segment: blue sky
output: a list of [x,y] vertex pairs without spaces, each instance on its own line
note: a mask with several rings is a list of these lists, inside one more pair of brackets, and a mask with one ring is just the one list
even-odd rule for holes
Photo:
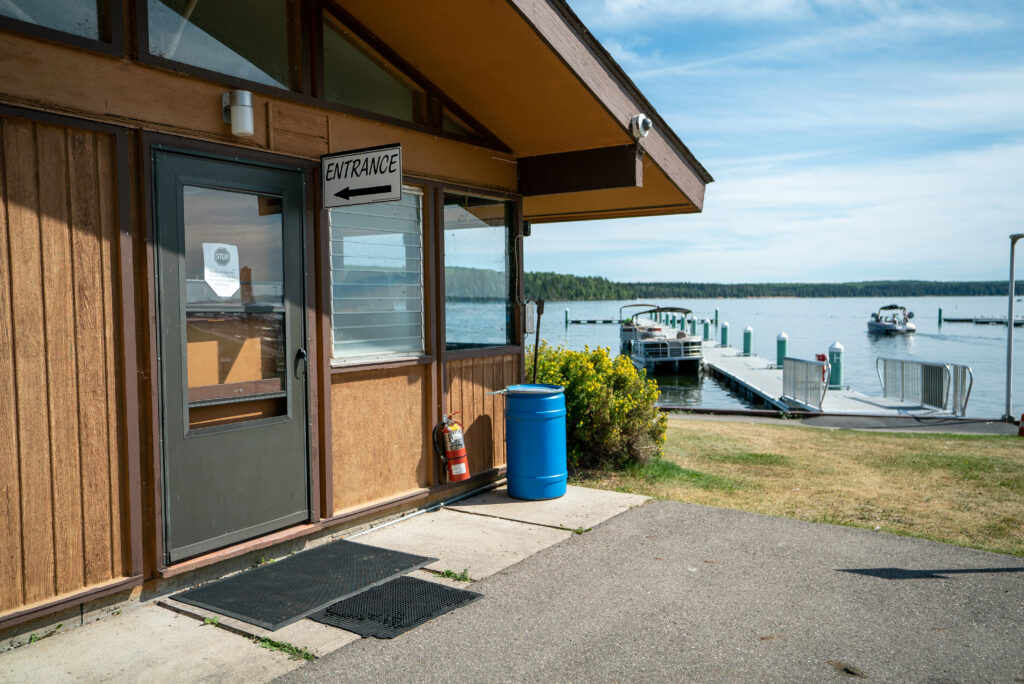
[[604,276],[616,281],[817,282],[887,279],[996,280],[1007,278],[1009,233],[1024,232],[1024,0],[962,2],[885,0],[569,0],[570,5],[717,181],[708,187],[703,214],[592,222],[536,225],[526,244],[525,269]]

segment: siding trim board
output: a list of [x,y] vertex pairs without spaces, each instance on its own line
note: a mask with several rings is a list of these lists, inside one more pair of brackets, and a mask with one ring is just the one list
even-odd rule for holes
[[135,575],[122,580],[100,586],[62,598],[26,608],[0,616],[0,630],[40,617],[55,613],[61,610],[126,591],[142,585],[144,580],[143,575]]

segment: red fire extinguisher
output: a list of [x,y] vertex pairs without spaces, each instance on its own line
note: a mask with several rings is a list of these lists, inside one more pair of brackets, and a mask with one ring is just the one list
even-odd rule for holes
[[[444,415],[441,422],[434,428],[435,446],[444,463],[448,482],[457,482],[470,478],[465,444],[463,428],[454,418],[455,413]],[[438,445],[437,437],[439,431],[444,446]]]

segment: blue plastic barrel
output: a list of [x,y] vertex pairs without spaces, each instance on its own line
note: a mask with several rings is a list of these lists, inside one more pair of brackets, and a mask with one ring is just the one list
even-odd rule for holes
[[558,498],[565,494],[567,485],[566,418],[564,388],[558,385],[536,384],[510,385],[506,390],[506,430],[508,495],[517,499],[534,500]]

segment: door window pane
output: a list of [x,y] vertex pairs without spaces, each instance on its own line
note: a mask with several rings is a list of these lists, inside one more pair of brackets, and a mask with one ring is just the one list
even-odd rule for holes
[[333,20],[329,15],[325,15],[323,25],[324,95],[326,99],[345,105],[411,122],[425,123],[425,94],[401,77],[397,72],[369,50],[361,41]]
[[289,55],[289,5],[287,0],[165,0],[148,0],[149,52],[154,55],[251,81],[286,89],[291,89],[291,63]]
[[193,407],[264,397],[279,396],[285,392],[285,313],[282,238],[282,205],[279,197],[225,191],[188,185],[182,189],[185,245],[185,284],[186,369],[189,404]]
[[404,186],[401,201],[360,205],[330,209],[333,357],[342,360],[381,359],[423,354],[424,349],[423,314],[422,195],[418,190]]
[[110,41],[109,32],[105,25],[105,20],[110,12],[106,1],[98,0],[92,2],[79,0],[0,0],[0,15],[24,22],[95,40]]
[[445,193],[444,222],[446,348],[450,350],[511,344],[513,332],[511,285],[511,203],[493,199]]

